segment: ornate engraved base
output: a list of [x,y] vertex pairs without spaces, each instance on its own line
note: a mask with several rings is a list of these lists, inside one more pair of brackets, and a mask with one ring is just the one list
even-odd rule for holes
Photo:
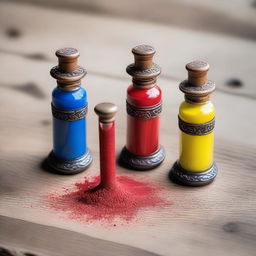
[[173,166],[170,172],[170,177],[172,180],[185,185],[194,186],[201,186],[206,185],[212,182],[216,176],[218,171],[218,169],[215,163],[212,166],[212,167],[207,170],[203,172],[195,172],[187,171],[180,166],[178,162],[179,161],[176,161]]
[[133,154],[128,151],[126,147],[123,148],[120,159],[125,166],[131,168],[131,169],[142,170],[149,170],[155,168],[162,163],[165,158],[165,151],[163,147],[161,145],[159,149],[156,153],[148,156],[138,156]]
[[63,160],[56,157],[52,150],[47,159],[47,166],[49,170],[60,173],[65,174],[76,174],[81,172],[88,168],[92,162],[93,158],[91,153],[88,149],[88,152],[83,156],[77,159],[73,160]]

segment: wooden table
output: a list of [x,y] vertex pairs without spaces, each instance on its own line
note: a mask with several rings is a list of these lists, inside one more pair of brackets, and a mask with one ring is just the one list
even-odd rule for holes
[[[14,255],[18,253],[25,255],[134,255],[206,255],[210,256],[223,255],[233,255],[252,256],[256,249],[255,151],[256,147],[255,132],[255,97],[255,69],[256,49],[254,41],[233,37],[150,23],[86,13],[79,13],[1,2],[0,7],[0,55],[1,59],[0,80],[0,90],[1,94],[0,107],[1,120],[0,125],[0,247],[0,255]],[[97,126],[97,118],[93,111],[93,106],[100,102],[107,101],[116,103],[119,108],[116,123],[116,150],[117,156],[125,143],[125,91],[130,82],[130,78],[125,72],[126,65],[132,62],[131,48],[140,43],[148,43],[154,45],[157,51],[155,62],[164,68],[158,82],[163,89],[164,99],[161,128],[161,141],[167,152],[167,156],[163,164],[152,172],[133,172],[118,166],[118,173],[123,174],[142,180],[150,181],[162,186],[167,191],[165,198],[172,203],[165,210],[153,209],[140,212],[138,218],[129,223],[119,222],[113,227],[99,223],[83,223],[69,219],[64,215],[40,206],[42,197],[50,191],[59,190],[76,182],[99,173],[99,156]],[[178,156],[178,136],[177,115],[179,105],[183,98],[182,94],[178,89],[179,82],[186,78],[185,63],[200,58],[207,60],[211,65],[209,77],[217,82],[218,89],[212,98],[217,108],[217,117],[215,159],[219,167],[219,174],[214,183],[208,186],[199,188],[191,188],[179,186],[172,183],[167,178],[169,170]],[[90,169],[81,174],[73,176],[56,175],[43,171],[40,167],[41,163],[51,149],[51,127],[50,94],[56,83],[49,75],[50,68],[56,64],[55,50],[65,46],[76,47],[81,53],[80,64],[87,68],[88,74],[83,83],[89,94],[88,135],[88,144],[94,155],[94,162]],[[225,82],[234,78],[240,79],[244,85],[238,88],[228,87]],[[4,248],[13,252],[3,254]]]

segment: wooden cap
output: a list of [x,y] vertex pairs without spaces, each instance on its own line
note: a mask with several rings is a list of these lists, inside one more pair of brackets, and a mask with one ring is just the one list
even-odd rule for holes
[[160,68],[157,64],[153,63],[153,57],[156,51],[155,50],[152,46],[142,44],[144,45],[139,45],[135,47],[131,50],[134,55],[134,63],[129,65],[128,65],[126,70],[128,74],[132,76],[134,84],[140,86],[140,85],[144,86],[150,84],[154,84],[156,80],[156,77],[161,73],[161,69]]
[[200,104],[209,100],[209,94],[213,92],[215,89],[215,84],[212,80],[207,80],[207,73],[208,71],[210,66],[207,62],[203,61],[196,60],[196,61],[191,62],[186,65],[186,69],[188,70],[188,80],[181,82],[179,87],[182,92],[185,93],[185,100],[192,103],[198,103]]
[[114,121],[115,120],[115,116],[117,112],[118,109],[116,105],[112,103],[99,103],[101,104],[97,104],[94,109],[95,113],[99,116],[99,121],[103,123],[109,123]]
[[59,65],[59,70],[63,72],[71,72],[76,71],[78,58],[80,55],[77,49],[69,47],[65,48],[63,48],[56,51],[56,53],[55,53],[58,58],[59,62],[58,67]]
[[80,81],[86,74],[86,70],[82,67],[77,65],[78,59],[80,55],[77,49],[72,48],[68,47],[69,48],[64,48],[57,50],[55,54],[58,58],[58,66],[53,67],[50,72],[51,76],[57,79],[59,89],[60,88],[66,91],[72,91],[77,89],[80,87],[81,81]]
[[139,69],[150,69],[153,65],[153,57],[155,53],[155,48],[149,45],[138,45],[132,49],[132,53],[134,54],[134,66]]
[[208,63],[204,61],[198,60],[191,62],[186,65],[186,69],[188,70],[188,82],[193,86],[200,86],[206,83],[207,79],[207,73],[210,67]]

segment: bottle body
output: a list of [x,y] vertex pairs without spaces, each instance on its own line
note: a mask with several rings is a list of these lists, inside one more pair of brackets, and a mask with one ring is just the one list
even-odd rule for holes
[[133,85],[130,85],[127,90],[127,101],[128,107],[130,104],[131,114],[128,110],[127,121],[127,140],[126,147],[129,152],[135,155],[140,156],[147,156],[152,154],[156,152],[159,148],[159,138],[160,118],[159,114],[151,117],[149,113],[151,108],[158,107],[159,104],[161,104],[162,96],[161,89],[157,86],[147,89],[139,88]]
[[[87,153],[86,132],[86,117],[84,116],[76,120],[68,121],[62,119],[64,118],[59,118],[53,117],[53,153],[59,158],[65,160],[74,160],[81,157]],[[74,91],[65,91],[58,88],[55,88],[52,93],[52,103],[53,107],[57,109],[57,111],[63,111],[65,112],[84,109],[87,105],[87,95],[85,90],[81,87]]]
[[[214,133],[213,129],[210,133],[202,135],[195,135],[189,134],[183,131],[180,131],[180,154],[179,163],[184,170],[195,172],[202,172],[210,168],[213,164]],[[180,105],[179,112],[179,118],[183,121],[190,124],[201,125],[210,122],[214,119],[215,115],[215,110],[214,106],[210,101],[200,104],[192,104],[185,101]]]

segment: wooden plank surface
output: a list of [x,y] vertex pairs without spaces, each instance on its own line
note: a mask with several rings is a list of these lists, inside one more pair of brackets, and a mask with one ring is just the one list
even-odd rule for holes
[[[255,43],[249,40],[182,29],[88,14],[79,14],[16,4],[0,3],[0,29],[5,36],[1,36],[0,47],[1,66],[0,73],[0,89],[1,93],[0,110],[1,119],[0,128],[1,133],[0,154],[0,213],[2,217],[0,223],[0,244],[9,248],[26,249],[32,252],[53,255],[65,255],[63,250],[53,246],[47,235],[52,232],[65,244],[68,238],[74,236],[76,255],[86,255],[99,254],[102,248],[115,251],[121,250],[124,255],[138,255],[145,252],[161,255],[187,255],[191,253],[199,255],[230,255],[251,255],[255,252],[256,228],[255,212],[256,208],[255,191],[255,125],[255,94],[254,75]],[[130,49],[135,45],[143,42],[154,44],[157,50],[156,62],[163,67],[163,73],[158,82],[164,92],[164,105],[161,128],[161,141],[167,151],[166,161],[156,170],[144,173],[130,171],[118,166],[118,173],[128,175],[140,180],[152,181],[162,186],[167,193],[163,196],[172,204],[163,210],[155,209],[140,212],[138,218],[127,224],[117,220],[115,228],[97,223],[83,223],[68,219],[63,215],[42,207],[41,202],[44,195],[50,191],[58,190],[99,172],[97,119],[92,110],[94,105],[103,101],[114,102],[120,107],[116,122],[116,146],[118,155],[125,142],[125,91],[131,79],[125,73],[125,68],[132,60]],[[216,81],[219,89],[213,97],[217,110],[216,145],[215,158],[220,170],[219,174],[215,182],[209,186],[201,188],[186,188],[171,183],[167,177],[172,164],[178,157],[178,136],[177,117],[178,107],[183,98],[177,87],[180,80],[187,76],[183,64],[195,58],[204,58],[213,65],[209,77]],[[51,127],[50,94],[56,82],[49,76],[49,70],[56,62],[54,50],[64,46],[72,46],[78,48],[81,53],[80,63],[88,69],[88,76],[83,80],[89,96],[88,133],[88,144],[94,155],[94,162],[91,168],[84,173],[70,177],[51,174],[43,171],[39,166],[51,148]],[[235,90],[224,85],[228,79],[238,75],[245,85]],[[21,34],[17,37],[10,37],[6,32],[11,28],[16,28]],[[92,246],[97,240],[102,247]],[[13,233],[17,229],[28,230],[23,232]],[[85,254],[88,245],[91,251]],[[34,235],[43,232],[42,237]],[[16,19],[9,19],[13,14]]]
[[[78,255],[76,256],[93,255],[98,256],[105,255],[118,256],[122,255],[147,256],[152,256],[156,254],[128,246],[91,237],[75,232],[53,227],[33,223],[17,219],[0,216],[0,228],[5,231],[0,233],[0,239],[2,248],[11,252],[15,250],[19,253],[25,256],[29,253],[35,255],[49,255],[53,256],[62,255]],[[12,245],[10,249],[8,245]],[[0,256],[1,255],[1,248],[0,251]]]
[[[125,72],[126,65],[132,61],[130,50],[133,46],[142,43],[151,43],[157,50],[156,62],[160,63],[163,70],[161,77],[178,81],[183,80],[186,75],[183,65],[192,59],[204,58],[208,60],[212,67],[210,75],[215,79],[219,90],[229,93],[247,96],[255,99],[256,93],[254,82],[255,65],[253,64],[256,57],[255,44],[254,40],[246,40],[241,37],[225,36],[209,32],[191,31],[191,29],[180,29],[174,26],[167,26],[151,23],[133,21],[129,19],[125,20],[87,13],[74,13],[66,11],[58,11],[45,8],[39,8],[27,5],[8,4],[4,2],[1,6],[1,29],[3,36],[11,28],[17,29],[21,36],[15,39],[7,36],[1,37],[0,50],[4,52],[33,58],[32,54],[41,55],[43,59],[55,63],[54,50],[62,46],[71,45],[78,48],[81,53],[81,62],[85,64],[90,74],[98,75],[124,79],[129,79]],[[233,78],[241,80],[244,86],[235,88],[227,86],[227,82]],[[15,13],[15,19],[8,18]],[[49,83],[53,81],[48,77]]]

